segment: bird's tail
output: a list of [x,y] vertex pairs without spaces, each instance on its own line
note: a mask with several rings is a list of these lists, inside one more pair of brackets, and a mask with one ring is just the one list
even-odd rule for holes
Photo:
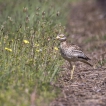
[[80,60],[83,62],[91,66],[92,68],[93,66],[93,65],[89,63],[89,62],[85,60]]

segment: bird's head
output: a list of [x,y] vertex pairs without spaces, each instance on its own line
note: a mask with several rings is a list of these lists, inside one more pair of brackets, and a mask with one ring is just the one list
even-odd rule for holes
[[56,39],[60,40],[61,41],[66,41],[66,36],[64,34],[61,34],[57,35]]

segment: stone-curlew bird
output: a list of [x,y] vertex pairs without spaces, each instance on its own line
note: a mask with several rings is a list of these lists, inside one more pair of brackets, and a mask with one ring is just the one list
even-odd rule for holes
[[66,42],[66,36],[63,34],[61,34],[57,36],[56,39],[59,39],[61,43],[60,44],[60,52],[63,58],[69,62],[70,66],[71,70],[72,68],[71,73],[71,80],[73,78],[74,68],[75,70],[75,66],[76,65],[72,66],[72,62],[80,61],[87,64],[91,66],[94,66],[87,61],[91,59],[89,58],[88,58],[80,48],[81,47],[79,47],[75,45],[71,45]]

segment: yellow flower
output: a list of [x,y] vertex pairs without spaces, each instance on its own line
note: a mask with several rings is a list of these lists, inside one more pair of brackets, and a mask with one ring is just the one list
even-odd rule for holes
[[38,47],[40,45],[36,43],[35,46],[36,47]]
[[12,49],[5,47],[5,51],[6,50],[10,52],[12,52]]
[[40,50],[36,50],[36,52],[40,52]]
[[57,47],[53,47],[55,48],[53,49],[57,51],[59,49]]
[[29,44],[29,41],[28,40],[24,40],[23,41],[25,44]]
[[37,49],[36,52],[42,52],[42,49]]

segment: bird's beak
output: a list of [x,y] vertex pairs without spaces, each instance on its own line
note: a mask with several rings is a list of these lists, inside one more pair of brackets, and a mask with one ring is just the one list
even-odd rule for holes
[[59,39],[61,37],[57,36],[56,39]]

